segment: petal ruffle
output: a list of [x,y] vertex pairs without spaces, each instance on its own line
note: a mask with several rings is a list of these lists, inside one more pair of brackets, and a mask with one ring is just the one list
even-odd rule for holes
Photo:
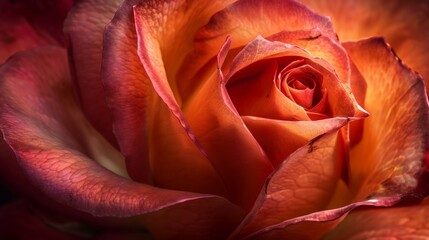
[[364,120],[363,135],[360,143],[351,149],[351,170],[352,168],[351,185],[359,200],[370,195],[400,195],[412,192],[418,186],[420,178],[425,175],[424,164],[424,155],[429,149],[429,113],[428,100],[426,95],[422,78],[403,65],[383,39],[373,38],[356,42],[349,42],[344,44],[353,61],[367,82],[367,89],[365,99],[365,108],[371,113],[370,117]]
[[64,30],[69,42],[74,85],[80,105],[91,124],[112,144],[117,145],[116,140],[112,130],[112,120],[106,102],[106,98],[101,79],[101,70],[103,39],[103,34],[105,27],[113,17],[115,12],[122,1],[121,0],[109,1],[89,0],[91,1],[80,1],[75,4],[69,14],[64,25]]
[[[91,135],[92,138],[86,138],[91,132],[90,128],[73,101],[68,73],[65,50],[57,48],[43,48],[17,55],[0,69],[2,91],[8,93],[1,95],[2,110],[0,114],[1,127],[6,141],[14,151],[21,166],[30,180],[48,196],[61,203],[80,211],[90,213],[95,216],[124,217],[144,216],[137,217],[137,226],[144,226],[156,237],[164,238],[176,236],[182,236],[187,239],[208,238],[217,239],[226,236],[243,216],[241,210],[224,199],[216,196],[165,190],[137,183],[116,174],[102,167],[102,157],[108,158],[119,157],[112,147],[99,136]],[[177,223],[183,222],[190,219],[193,225],[185,225],[193,228],[193,232]],[[162,226],[166,226],[170,231],[163,231]],[[170,221],[173,216],[177,222]],[[112,167],[112,171],[118,170]]]

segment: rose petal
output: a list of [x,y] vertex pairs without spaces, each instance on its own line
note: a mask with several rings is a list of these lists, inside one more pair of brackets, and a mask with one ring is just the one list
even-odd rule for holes
[[218,172],[225,183],[228,193],[229,198],[233,202],[247,209],[251,208],[266,178],[273,170],[272,166],[258,143],[246,127],[243,121],[236,111],[226,91],[222,72],[219,69],[228,50],[229,43],[228,39],[220,52],[218,58],[218,68],[205,71],[202,77],[207,80],[203,87],[197,92],[184,108],[185,115],[197,138],[201,143],[205,150],[208,158],[212,161]]
[[103,34],[105,27],[113,17],[116,10],[122,1],[119,0],[106,2],[98,0],[92,0],[88,1],[78,1],[70,12],[64,26],[64,30],[70,42],[70,53],[72,60],[72,70],[74,74],[75,87],[79,100],[81,106],[86,116],[95,128],[112,144],[116,145],[117,143],[112,131],[112,122],[105,99],[105,95],[101,79],[101,68],[103,40]]
[[235,107],[240,115],[245,116],[254,116],[274,119],[291,120],[310,120],[305,110],[282,93],[275,84],[274,79],[277,75],[278,64],[274,62],[262,62],[253,65],[245,70],[243,71],[245,76],[243,81],[237,81],[227,86],[228,93]]
[[372,208],[352,211],[339,226],[336,227],[333,231],[326,235],[324,239],[348,239],[352,240],[369,239],[426,239],[429,234],[429,230],[427,220],[429,217],[429,201],[426,200],[417,205],[396,207],[384,209],[374,209]]
[[323,85],[328,91],[328,100],[329,104],[332,108],[332,116],[355,117],[366,117],[367,115],[366,111],[359,106],[353,96],[347,84],[340,82],[334,73],[335,71],[329,63],[322,59],[316,58],[310,55],[301,48],[280,42],[274,41],[269,41],[259,36],[247,45],[236,55],[231,64],[226,78],[231,81],[231,85],[235,79],[234,75],[251,64],[260,60],[269,58],[292,57],[297,57],[305,59],[314,67],[321,72],[324,77],[323,81]]
[[[221,47],[226,36],[230,36],[232,40],[232,48],[243,46],[259,35],[267,37],[284,30],[292,31],[297,30],[319,28],[321,32],[336,40],[336,35],[328,18],[320,16],[315,13],[296,1],[289,0],[285,1],[281,0],[260,1],[256,0],[242,0],[236,2],[214,15],[211,19],[209,23],[198,31],[195,38],[195,50],[188,57],[186,61],[191,64],[184,65],[180,74],[183,78],[188,79],[194,77],[198,70],[217,54],[216,50]],[[197,77],[193,81],[185,82],[179,86],[181,94],[187,97],[195,86],[200,84]]]
[[429,22],[427,16],[427,12],[429,12],[429,3],[426,1],[405,1],[397,0],[385,2],[386,1],[361,1],[357,2],[352,0],[345,1],[341,0],[334,1],[330,0],[300,0],[320,14],[330,16],[337,32],[342,41],[349,40],[358,40],[362,38],[377,36],[382,36],[386,38],[387,42],[391,44],[402,60],[413,69],[422,74],[424,79],[428,82],[429,76],[429,58],[428,54],[421,54],[429,51],[429,32],[424,30],[429,29]]
[[322,134],[345,125],[349,121],[345,118],[333,118],[316,121],[283,121],[261,118],[244,116],[243,119],[246,125],[265,151],[275,167],[277,166],[282,162],[292,153],[299,148],[307,144],[312,139]]
[[0,64],[4,62],[8,58],[16,52],[33,48],[39,46],[54,44],[53,39],[46,39],[45,37],[41,36],[34,30],[25,17],[19,14],[19,12],[14,9],[11,3],[5,1],[1,1],[0,4]]
[[[115,157],[107,142],[99,143],[100,138],[95,137],[86,143],[85,129],[81,130],[81,124],[87,124],[72,99],[65,50],[56,48],[45,48],[17,55],[0,69],[0,75],[2,79],[1,94],[2,111],[0,113],[1,129],[7,142],[15,152],[18,161],[31,182],[55,200],[80,211],[90,213],[96,216],[127,217],[142,215],[137,226],[145,225],[154,236],[182,236],[188,239],[195,239],[199,237],[216,239],[229,233],[242,216],[241,210],[222,198],[215,196],[165,190],[137,183],[113,173],[94,161],[100,156],[91,151],[91,144],[102,144],[102,151],[110,157]],[[173,215],[179,223],[189,219],[193,219],[192,231],[170,220]],[[160,232],[160,226],[167,226],[170,231]],[[167,220],[162,217],[170,216]]]
[[337,225],[347,213],[359,207],[365,206],[388,207],[398,203],[401,199],[397,197],[390,198],[384,198],[367,200],[367,201],[358,202],[339,208],[316,212],[295,218],[286,220],[280,223],[273,225],[252,233],[244,238],[242,239],[256,239],[260,240],[281,239],[289,240],[298,239],[319,239]]
[[348,83],[350,82],[350,64],[348,56],[345,50],[336,39],[333,39],[328,36],[323,34],[317,27],[316,29],[306,30],[288,31],[284,31],[280,32],[268,37],[269,40],[274,41],[279,41],[294,45],[302,48],[309,52],[313,56],[318,57],[324,59],[332,65],[336,73],[341,81]]
[[[137,181],[146,182],[151,182],[151,161],[165,169],[165,166],[174,166],[168,163],[170,158],[155,161],[150,160],[149,152],[152,151],[165,156],[165,146],[152,143],[152,149],[148,149],[151,139],[156,138],[156,131],[176,132],[181,134],[169,137],[173,143],[182,141],[186,135],[190,133],[189,129],[184,130],[181,124],[185,124],[176,100],[178,96],[170,95],[172,91],[169,85],[174,86],[176,64],[180,64],[182,51],[188,51],[193,41],[187,42],[187,37],[177,39],[175,34],[170,35],[171,31],[158,31],[159,28],[178,29],[185,28],[192,33],[192,29],[197,28],[205,22],[208,17],[225,3],[208,4],[194,3],[188,5],[183,1],[176,1],[164,4],[157,1],[148,1],[134,0],[124,2],[118,10],[113,20],[106,28],[103,52],[102,77],[106,92],[108,104],[113,116],[113,128],[122,152],[126,155],[127,168],[132,178]],[[150,52],[145,52],[145,46],[141,42],[138,50],[136,28],[141,31],[141,26],[151,25],[139,39],[145,39],[145,44],[157,45],[155,48],[149,48]],[[198,175],[196,170],[181,172],[189,176],[199,176],[205,173],[210,177],[213,170],[210,165],[208,169],[200,169]],[[195,158],[201,156],[200,149],[192,149],[196,146],[196,142],[192,139],[184,141],[186,148],[195,153]],[[140,61],[138,51],[142,55],[151,54],[150,59],[144,62],[157,69],[144,67]],[[155,92],[145,71],[151,71],[151,78],[158,80],[157,89],[163,92]],[[168,108],[174,108],[174,115],[169,109],[161,108],[163,112],[158,112],[157,106],[162,106],[161,102],[168,98]],[[158,128],[156,122],[158,118],[169,119],[164,122],[163,129]],[[168,74],[168,79],[162,79],[152,76],[159,73],[164,73]],[[170,179],[169,175],[162,172],[157,176]],[[170,162],[181,159],[185,161],[182,166],[186,166],[189,161],[178,157]],[[175,61],[169,63],[164,62],[167,56]],[[167,12],[172,15],[168,18],[160,18]],[[161,62],[161,65],[153,65],[153,61]],[[133,16],[133,5],[138,12]],[[171,116],[181,120],[171,121]],[[166,145],[175,147],[176,143]],[[173,43],[181,44],[177,48]],[[199,162],[208,160],[200,158]],[[169,181],[171,185],[178,183]],[[185,5],[190,8],[185,11]],[[133,20],[139,21],[136,25]],[[155,51],[160,55],[154,55]],[[158,116],[152,119],[152,115]],[[190,22],[196,25],[187,24]],[[176,166],[179,162],[174,162]]]
[[[158,69],[149,68],[145,69],[152,74],[150,80],[137,54],[137,41],[136,26],[140,26],[140,21],[135,24],[132,20],[133,6],[141,1],[132,1],[123,3],[114,18],[107,28],[105,34],[103,69],[103,78],[108,102],[114,118],[114,129],[123,153],[126,157],[128,171],[134,180],[148,183],[165,188],[225,195],[223,183],[195,140],[190,131],[182,126],[186,124],[177,105],[170,101],[168,106],[154,90],[151,81],[161,82],[156,73]],[[162,55],[151,55],[148,61],[159,60]],[[157,88],[169,89],[168,83],[162,82],[168,84]],[[143,21],[137,13],[135,17]],[[170,110],[176,106],[174,113]],[[167,94],[170,99],[175,97]],[[140,49],[140,54],[146,54]],[[162,68],[159,72],[165,72]]]
[[[334,207],[338,207],[329,202],[335,197],[334,192],[340,179],[338,175],[337,153],[338,129],[315,138],[307,145],[294,152],[277,170],[268,180],[256,204],[233,236],[248,239],[307,239],[311,236],[317,239],[335,225],[337,221],[322,223],[305,223],[308,221],[313,222],[333,221],[356,207],[364,205],[389,206],[397,202],[400,198],[383,198],[349,204],[344,207],[330,209]],[[307,224],[313,225],[311,229],[304,230]]]
[[[13,1],[7,1],[11,4],[9,6],[6,10],[12,11],[10,10],[14,9],[20,15],[24,17],[34,30],[39,35],[46,39],[51,39],[57,44],[61,45],[65,45],[64,35],[62,30],[63,22],[67,15],[69,10],[73,4],[74,0],[64,0],[52,1],[36,0],[32,1],[20,0],[15,0]],[[2,0],[2,4],[8,0]]]
[[407,194],[416,188],[422,173],[424,155],[429,149],[429,131],[427,127],[429,123],[429,108],[422,78],[405,67],[392,52],[389,46],[380,37],[356,42],[349,42],[344,44],[355,64],[366,80],[367,84],[367,90],[365,98],[365,106],[372,115],[365,120],[361,142],[351,150],[351,166],[353,170],[351,178],[352,189],[357,192],[357,199],[362,199],[370,194],[383,195]]

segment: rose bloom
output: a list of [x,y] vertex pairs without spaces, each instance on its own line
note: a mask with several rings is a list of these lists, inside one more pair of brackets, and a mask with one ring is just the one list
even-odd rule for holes
[[120,0],[40,1],[0,1],[0,126],[2,133],[0,170],[2,182],[17,197],[0,208],[0,235],[2,239],[317,239],[423,238],[429,235],[426,220],[429,216],[429,202],[422,200],[428,195],[429,133],[429,111],[424,79],[429,79],[429,40],[428,1],[309,1],[277,0],[191,1]]

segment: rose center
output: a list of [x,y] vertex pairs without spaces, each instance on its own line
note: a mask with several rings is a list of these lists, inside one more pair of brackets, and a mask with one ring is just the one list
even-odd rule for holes
[[315,106],[321,101],[323,97],[323,93],[321,88],[322,78],[321,74],[315,69],[309,65],[304,64],[304,60],[299,60],[291,63],[284,68],[280,73],[276,80],[277,86],[285,96],[286,96],[302,107],[306,110],[310,110]]

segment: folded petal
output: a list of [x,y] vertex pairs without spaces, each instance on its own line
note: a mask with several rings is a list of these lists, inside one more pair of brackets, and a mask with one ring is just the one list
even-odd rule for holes
[[320,135],[345,125],[349,121],[345,118],[333,118],[316,121],[284,121],[269,119],[245,116],[242,118],[252,134],[257,140],[266,153],[274,166],[278,166],[282,162],[297,149],[307,144],[312,139]]
[[[215,14],[210,20],[210,22],[198,31],[195,37],[195,50],[187,58],[188,65],[184,65],[180,74],[186,79],[191,78],[196,74],[198,70],[217,54],[216,49],[220,49],[226,36],[231,36],[232,43],[231,48],[242,47],[259,35],[264,37],[268,37],[276,33],[283,31],[305,30],[319,28],[322,33],[331,38],[336,39],[336,35],[328,18],[321,16],[310,10],[303,5],[293,0],[282,1],[276,0],[265,1],[251,0],[240,0],[230,5],[221,11]],[[186,95],[195,86],[200,84],[199,79],[193,79],[196,80],[181,85],[179,90]]]
[[219,70],[228,50],[229,43],[228,39],[218,55],[218,68],[207,69],[201,77],[208,80],[205,83],[183,109],[190,126],[207,154],[207,158],[211,161],[220,175],[227,189],[228,195],[232,202],[236,203],[246,209],[250,209],[260,190],[266,178],[273,170],[272,166],[263,150],[245,125],[243,121],[236,111],[228,95],[224,82],[223,74]]
[[103,34],[105,27],[113,17],[116,10],[122,1],[121,0],[107,1],[92,0],[90,1],[82,1],[76,2],[69,14],[64,25],[64,30],[69,42],[70,47],[71,63],[74,78],[75,88],[79,102],[86,116],[93,126],[112,144],[117,145],[116,140],[113,134],[111,117],[107,106],[106,99],[101,79],[101,70],[103,39]]
[[333,231],[326,235],[324,239],[349,239],[353,240],[368,239],[425,239],[429,234],[429,229],[427,221],[429,217],[429,199],[417,205],[407,205],[390,208],[371,208],[353,211],[346,217],[344,221],[337,226]]
[[[123,159],[114,149],[98,135],[92,135],[89,125],[85,120],[73,101],[65,50],[57,48],[43,48],[17,55],[0,68],[1,84],[1,100],[0,125],[6,141],[16,154],[19,163],[32,183],[53,199],[77,210],[97,216],[122,217],[130,217],[142,215],[136,226],[145,227],[155,236],[182,236],[187,239],[206,238],[221,238],[230,232],[242,216],[241,210],[224,199],[216,196],[166,190],[140,184],[120,175],[126,168],[116,168],[106,164]],[[173,216],[179,222],[192,219],[193,232],[170,221]],[[168,227],[168,232],[159,231],[163,225]],[[167,221],[163,216],[170,216]],[[109,160],[105,163],[102,158]]]
[[[137,32],[141,32],[139,35],[141,42],[140,48],[151,56],[147,63],[155,66],[162,62],[163,70],[157,72],[167,77],[163,81],[170,83],[171,91],[175,94],[175,98],[180,102],[181,95],[177,93],[177,88],[185,82],[180,74],[176,75],[178,70],[182,66],[185,57],[193,48],[193,39],[198,29],[205,25],[214,14],[236,0],[218,1],[184,1],[186,0],[173,1],[166,3],[152,0],[150,1],[138,1],[139,3],[135,8],[135,16]],[[165,102],[168,97],[164,96],[164,93],[159,93]],[[219,50],[221,45],[217,48],[215,53]],[[158,56],[152,58],[153,55]],[[149,68],[145,70],[151,71]]]
[[318,28],[308,30],[286,31],[280,32],[268,37],[269,40],[282,42],[294,45],[302,48],[309,52],[312,56],[324,59],[332,65],[337,75],[340,80],[346,83],[350,83],[350,64],[348,56],[345,50],[337,40],[330,37],[322,33],[322,31]]
[[341,41],[352,40],[356,40],[369,37],[378,36],[385,37],[387,42],[391,45],[400,58],[413,69],[419,72],[426,81],[427,88],[429,91],[429,65],[428,67],[429,58],[428,54],[423,54],[429,51],[429,33],[425,30],[429,28],[429,21],[427,17],[427,12],[429,12],[429,3],[426,1],[405,1],[397,0],[385,2],[386,1],[375,1],[367,0],[358,2],[351,0],[344,1],[340,0],[324,0],[320,1],[316,0],[300,0],[305,4],[319,13],[330,17]]
[[[364,117],[368,115],[357,103],[351,92],[347,82],[340,81],[335,73],[335,71],[330,63],[325,60],[313,56],[304,50],[296,46],[276,41],[270,41],[258,36],[257,38],[247,44],[235,57],[227,70],[226,80],[228,84],[233,84],[236,80],[241,78],[235,76],[252,64],[265,59],[273,59],[292,58],[303,59],[310,65],[322,73],[323,79],[323,85],[327,90],[328,98],[327,102],[328,102],[332,112],[332,116],[353,117]],[[306,119],[298,119],[302,121]],[[286,62],[288,60],[282,60]]]
[[322,210],[325,210],[330,201],[339,179],[338,168],[338,146],[337,144],[338,128],[315,138],[307,145],[299,149],[287,158],[278,168],[267,181],[256,204],[242,224],[239,236],[244,236],[252,234],[262,229],[282,222],[283,221]]
[[429,149],[429,108],[422,78],[403,65],[382,38],[373,38],[356,42],[349,42],[344,44],[353,61],[367,82],[367,89],[365,99],[365,107],[372,115],[364,121],[362,140],[351,151],[351,169],[353,169],[351,179],[351,188],[357,193],[356,199],[362,199],[370,195],[400,195],[413,192],[418,185],[421,178],[425,175],[424,164],[424,155]]
[[[142,1],[128,1],[122,4],[111,23],[106,28],[103,54],[102,75],[109,107],[112,112],[115,134],[118,138],[119,145],[126,158],[127,169],[133,180],[152,184],[164,188],[225,195],[224,185],[215,170],[202,151],[192,134],[189,128],[184,128],[185,121],[171,91],[167,80],[158,76],[166,71],[162,65],[155,65],[144,66],[140,60],[138,54],[144,57],[149,63],[162,61],[160,53],[156,54],[145,52],[143,46],[137,47],[138,43],[143,36],[137,36],[136,26],[140,26],[147,19],[145,13],[136,13],[136,22],[133,21],[133,6]],[[171,100],[166,102],[160,96],[167,97]],[[162,89],[162,94],[158,94],[156,90]],[[147,7],[162,7],[155,4]],[[148,49],[153,52],[157,49]],[[143,37],[147,37],[145,32]]]
[[374,199],[353,203],[343,207],[322,211],[312,213],[302,216],[286,220],[277,224],[264,228],[240,239],[256,239],[260,240],[281,239],[289,240],[298,239],[320,239],[327,233],[340,223],[344,216],[354,209],[365,206],[388,207],[398,203],[401,199],[397,197],[393,197],[387,198]]

